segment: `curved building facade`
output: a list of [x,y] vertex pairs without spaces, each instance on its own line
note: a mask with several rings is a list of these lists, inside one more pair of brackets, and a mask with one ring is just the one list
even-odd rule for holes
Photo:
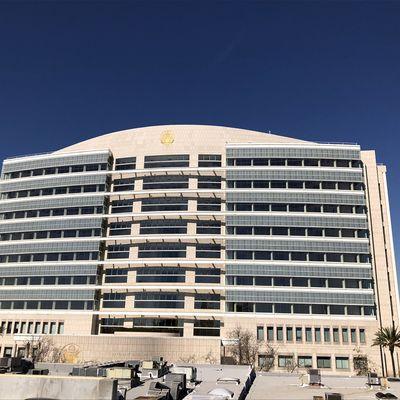
[[276,135],[239,129],[210,126],[173,125],[133,129],[100,136],[51,153],[4,160],[0,188],[0,310],[2,355],[23,354],[25,341],[32,336],[50,335],[57,344],[75,346],[74,360],[121,358],[130,351],[136,357],[161,354],[172,360],[198,359],[214,362],[229,354],[229,335],[238,325],[253,332],[261,344],[257,364],[269,362],[268,344],[278,349],[274,367],[277,371],[295,363],[299,368],[316,367],[333,372],[356,372],[357,364],[367,361],[377,370],[391,369],[382,350],[370,347],[375,333],[379,327],[398,323],[398,293],[384,165],[377,165],[373,151],[362,151],[358,145],[313,143]]

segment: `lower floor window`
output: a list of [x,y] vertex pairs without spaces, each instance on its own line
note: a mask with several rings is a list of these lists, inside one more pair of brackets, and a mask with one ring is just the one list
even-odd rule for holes
[[349,369],[349,358],[347,357],[336,357],[336,369]]
[[312,368],[313,364],[312,361],[312,357],[310,356],[299,356],[298,359],[298,366],[301,368]]
[[282,355],[278,357],[278,367],[282,368],[286,368],[287,367],[293,363],[293,356]]
[[331,368],[331,357],[327,356],[320,356],[318,357],[317,358],[317,368],[323,368],[328,369],[326,368]]

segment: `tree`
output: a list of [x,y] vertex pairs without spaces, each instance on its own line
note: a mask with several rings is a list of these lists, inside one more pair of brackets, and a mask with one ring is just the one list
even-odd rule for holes
[[236,343],[232,346],[230,350],[232,355],[235,359],[237,364],[244,365],[255,365],[256,360],[258,352],[259,352],[260,344],[256,339],[255,335],[248,330],[242,329],[241,327],[237,327],[230,331],[228,335],[230,339],[235,339]]
[[400,347],[400,332],[396,326],[392,326],[390,327],[380,328],[375,334],[375,338],[373,342],[372,346],[378,346],[389,349],[392,364],[393,374],[396,378],[397,375],[396,372],[394,356],[394,351],[396,347]]
[[25,356],[32,359],[33,362],[62,362],[62,351],[59,347],[55,346],[51,338],[43,336],[37,338],[33,337],[25,342]]
[[263,362],[260,366],[259,364],[260,370],[268,372],[274,367],[277,354],[277,349],[268,343],[267,343],[265,351],[263,351],[263,355],[264,357]]

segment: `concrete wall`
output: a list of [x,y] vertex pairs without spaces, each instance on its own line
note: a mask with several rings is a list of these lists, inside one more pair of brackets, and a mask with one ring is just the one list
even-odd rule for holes
[[80,362],[117,360],[140,359],[150,359],[155,356],[161,355],[169,362],[206,362],[219,363],[220,359],[220,339],[216,338],[195,338],[173,337],[129,337],[109,335],[91,336],[67,336],[62,335],[53,337],[54,345],[62,347],[72,343],[77,351],[76,362]]
[[102,378],[72,377],[50,376],[40,376],[18,375],[7,374],[5,375],[0,375],[0,400],[23,400],[33,398],[44,398],[47,400],[55,399],[70,400],[115,400],[117,391],[117,380]]

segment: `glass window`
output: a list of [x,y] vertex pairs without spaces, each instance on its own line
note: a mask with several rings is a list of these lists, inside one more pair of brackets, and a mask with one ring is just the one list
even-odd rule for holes
[[351,343],[356,343],[357,341],[356,333],[356,329],[353,329],[352,327],[351,332]]
[[349,368],[349,358],[347,357],[336,357],[335,359],[336,365],[336,369],[344,369],[348,370]]
[[335,343],[339,343],[339,329],[337,328],[333,328],[333,342]]
[[321,328],[314,328],[314,332],[315,342],[319,343],[320,341],[321,343]]
[[[292,280],[292,286],[299,287],[308,287],[308,278],[298,277],[293,277]],[[293,256],[293,253],[292,254]]]
[[257,329],[257,340],[261,340],[260,341],[264,340],[264,327],[262,326],[258,326]]
[[267,329],[267,340],[269,341],[273,341],[274,339],[274,327],[270,326],[268,326]]
[[342,342],[344,343],[348,343],[349,339],[348,332],[348,328],[342,328]]
[[330,332],[330,328],[324,328],[324,341],[325,343],[329,343],[331,340]]
[[310,312],[310,306],[306,304],[294,304],[293,307],[293,313],[298,314],[309,314]]
[[302,340],[302,328],[300,327],[296,327],[296,331],[295,329],[296,335],[296,342],[301,342]]
[[310,356],[298,356],[298,364],[299,368],[312,368],[312,357]]
[[327,369],[331,368],[331,357],[327,356],[317,356],[317,368],[323,368]]
[[275,304],[275,313],[291,313],[291,306],[292,305],[283,303],[279,304]]
[[312,342],[312,328],[310,327],[306,327],[305,330],[305,334],[306,342]]
[[360,343],[365,344],[366,342],[366,340],[365,329],[359,329],[359,337]]
[[281,355],[279,356],[278,357],[278,367],[283,368],[285,368],[289,366],[293,363],[293,356],[289,355],[290,356]]
[[283,341],[283,327],[277,327],[277,341]]
[[293,328],[291,327],[287,327],[286,330],[286,341],[291,342],[293,341]]

